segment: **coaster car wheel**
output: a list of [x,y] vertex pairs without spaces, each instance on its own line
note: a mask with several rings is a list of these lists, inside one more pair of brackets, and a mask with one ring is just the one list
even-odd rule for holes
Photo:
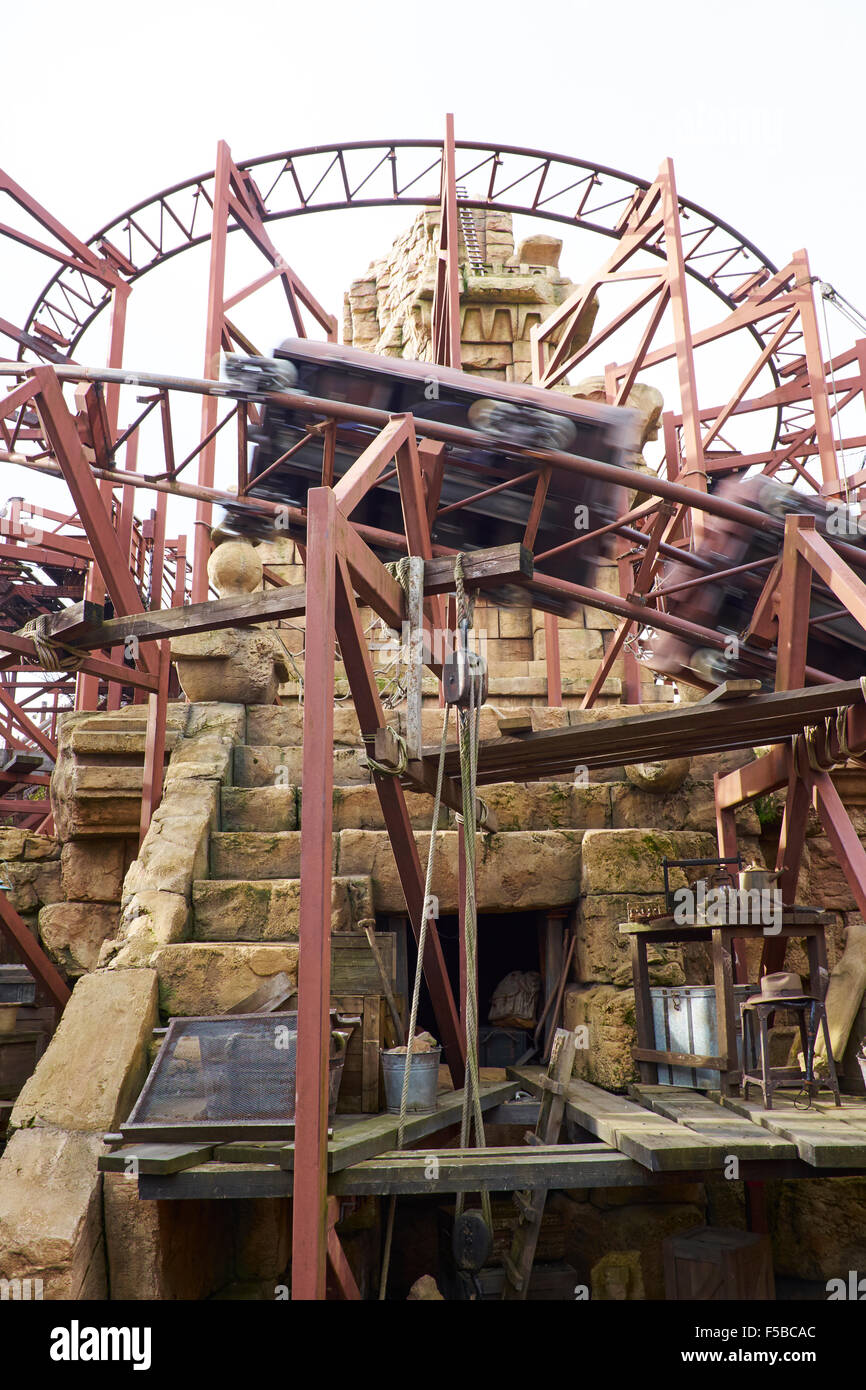
[[567,451],[575,440],[577,431],[573,422],[561,415],[532,407],[487,398],[475,402],[468,411],[468,418],[472,427],[486,434],[523,446]]

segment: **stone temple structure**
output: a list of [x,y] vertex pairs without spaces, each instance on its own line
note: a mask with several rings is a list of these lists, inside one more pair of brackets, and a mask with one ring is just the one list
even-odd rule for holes
[[[11,901],[76,985],[59,1030],[15,1101],[0,1167],[0,1277],[41,1277],[47,1298],[271,1298],[288,1277],[288,1200],[142,1201],[127,1174],[98,1171],[103,1135],[124,1121],[160,1044],[153,1030],[173,1017],[225,1012],[278,973],[297,980],[304,654],[303,622],[179,642],[173,652],[190,699],[169,708],[164,797],[140,848],[137,836],[144,750],[144,707],[66,716],[51,791],[56,837],[0,829],[0,858]],[[593,777],[485,787],[499,830],[481,835],[478,850],[482,1021],[498,978],[538,962],[537,932],[568,923],[577,943],[563,1005],[564,1026],[586,1025],[593,1045],[577,1053],[577,1075],[620,1093],[634,1080],[635,1005],[630,963],[618,927],[632,906],[660,900],[662,859],[716,854],[713,776],[744,761],[738,753],[695,758],[664,767],[612,768]],[[715,1177],[707,1181],[561,1192],[549,1199],[540,1248],[567,1260],[595,1297],[663,1298],[661,1241],[699,1224],[745,1227],[744,1184]],[[395,988],[406,995],[406,905],[339,663],[334,754],[334,882],[332,908],[335,990],[359,1004],[374,1051],[388,1037],[371,972],[341,962],[362,958],[370,921],[395,937]],[[462,224],[462,354],[465,368],[499,380],[529,380],[529,332],[573,287],[558,267],[560,243],[536,236],[515,247],[508,217],[479,214]],[[485,632],[491,684],[480,736],[496,737],[499,716],[523,714],[536,729],[603,721],[623,714],[621,668],[615,667],[594,709],[578,708],[616,621],[591,608],[560,628],[564,704],[548,706],[544,615],[478,603],[474,622]],[[822,1282],[863,1265],[866,1178],[768,1182],[767,1207],[777,1278]],[[425,212],[345,295],[346,342],[390,356],[428,357],[437,213]],[[865,929],[817,819],[810,820],[799,900],[822,902],[834,915],[828,942],[830,967]],[[256,588],[262,563],[289,583],[303,579],[303,567],[291,541],[273,541],[250,558],[216,549],[211,565],[229,592]],[[401,1298],[430,1267],[437,1207],[427,1202],[407,1211],[392,1268],[393,1295]],[[366,1296],[376,1296],[367,1272],[382,1235],[382,1201],[367,1197],[341,1225],[340,1239]],[[779,835],[780,799],[772,796],[738,814],[742,852],[771,863]],[[687,944],[650,955],[653,985],[703,984],[709,977],[705,948]],[[367,615],[364,620],[393,727],[406,730],[399,656]],[[452,811],[442,811],[435,893],[446,921],[458,911],[458,835]],[[423,861],[431,833],[431,798],[411,792],[406,799]],[[663,402],[653,388],[637,386],[631,403],[643,414],[645,442],[654,436]],[[423,743],[438,743],[442,717],[432,677],[425,686]],[[853,773],[845,794],[859,832],[866,833],[866,782]],[[673,696],[642,669],[639,712]],[[508,1202],[495,1206],[495,1257],[502,1258],[513,1211]],[[359,1042],[350,1079],[360,1109],[366,1076]],[[793,1030],[782,1025],[773,1033],[776,1055],[786,1056]],[[599,573],[599,587],[618,588],[614,563]],[[564,389],[593,396],[602,384],[592,379]],[[803,973],[806,965],[798,946],[785,965]],[[845,1075],[857,1072],[851,1048]],[[862,1012],[854,1041],[866,1033]]]

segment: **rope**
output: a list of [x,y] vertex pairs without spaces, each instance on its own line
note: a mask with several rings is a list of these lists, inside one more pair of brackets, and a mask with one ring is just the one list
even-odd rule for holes
[[87,657],[87,653],[49,638],[45,630],[50,614],[41,614],[27,622],[20,631],[20,635],[33,641],[40,667],[49,672],[76,671]]
[[[461,822],[465,859],[465,900],[464,923],[466,978],[464,1009],[466,1021],[466,1064],[460,1140],[461,1151],[469,1148],[473,1126],[476,1148],[486,1148],[483,1114],[481,1108],[478,1045],[476,853],[477,841],[475,813],[478,747],[480,732],[479,708],[481,691],[481,673],[470,674],[470,698],[468,710],[458,710],[458,720],[463,811]],[[474,610],[474,596],[468,600],[465,589],[462,555],[455,559],[455,580],[458,625],[471,626]],[[492,1211],[489,1193],[485,1189],[481,1193],[482,1210],[486,1224],[492,1233]],[[458,1218],[464,1210],[465,1193],[457,1193],[454,1213]]]
[[398,1130],[398,1149],[403,1147],[411,1066],[412,1046],[416,1033],[417,1019],[423,970],[423,961],[431,901],[431,891],[437,841],[444,771],[445,752],[448,728],[448,712],[446,709],[442,730],[434,805],[425,882],[424,898],[418,942],[417,957],[409,1024],[406,1040],[406,1058],[404,1069]]
[[[394,776],[401,776],[406,770],[408,763],[408,750],[405,738],[399,732],[392,730],[393,735],[398,746],[398,762],[396,768],[383,764],[368,754],[366,760],[366,765],[372,770],[383,775]],[[370,741],[367,735],[364,741]]]
[[[408,1098],[412,1051],[416,1030],[431,894],[444,774],[444,765],[448,726],[448,712],[446,708],[442,730],[433,816],[429,846],[422,914],[418,940],[417,957],[409,1024],[405,1042],[406,1050],[398,1125],[397,1146],[399,1150],[403,1147]],[[386,1297],[396,1206],[396,1193],[391,1197],[380,1278],[379,1300],[384,1301]]]
[[[463,803],[462,830],[466,864],[465,929],[466,977],[465,1009],[467,1040],[467,1054],[461,1127],[460,1148],[470,1147],[470,1133],[474,1123],[476,1147],[485,1148],[483,1114],[481,1109],[478,1052],[477,939],[475,794],[480,721],[478,715],[482,682],[481,672],[471,674],[469,710],[457,710]],[[406,1049],[397,1138],[397,1148],[403,1148],[413,1044],[416,1032],[423,964],[444,773],[444,763],[449,720],[447,708],[443,720],[418,949]],[[455,581],[458,625],[471,626],[474,610],[474,595],[466,597],[462,555],[455,558]],[[385,1300],[397,1197],[391,1197],[378,1299]],[[408,594],[409,561],[403,558],[386,566]],[[481,1195],[484,1218],[491,1232],[493,1228],[490,1195],[484,1190]],[[461,1216],[466,1194],[459,1193],[456,1200],[456,1215]]]
[[395,561],[386,563],[385,568],[397,581],[408,599],[409,590],[409,575],[410,569],[408,556],[404,556]]

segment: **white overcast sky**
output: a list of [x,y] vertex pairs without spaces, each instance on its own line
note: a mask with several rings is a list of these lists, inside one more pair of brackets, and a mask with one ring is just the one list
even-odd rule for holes
[[[75,5],[44,0],[37,6],[7,7],[3,18],[0,165],[84,238],[130,203],[213,166],[216,141],[225,137],[237,161],[297,146],[342,140],[441,136],[445,111],[454,111],[458,138],[537,147],[600,162],[651,179],[665,155],[674,157],[680,193],[726,219],[780,265],[798,246],[808,247],[813,270],[865,310],[863,115],[864,7],[860,0],[728,0],[720,5],[681,0],[515,4],[430,3],[273,3],[269,0],[152,0],[146,5]],[[140,368],[201,373],[204,279],[189,257],[134,290],[127,362]],[[405,210],[283,222],[272,228],[278,247],[331,310],[339,314],[341,291],[413,215]],[[19,318],[51,270],[38,261],[29,280],[0,240],[0,316]],[[264,349],[290,330],[277,309],[257,322]],[[610,248],[602,242],[585,265],[563,255],[563,268],[578,281]],[[838,350],[853,335],[840,324],[832,347]],[[0,485],[0,501],[16,489]],[[11,216],[0,202],[0,223]]]

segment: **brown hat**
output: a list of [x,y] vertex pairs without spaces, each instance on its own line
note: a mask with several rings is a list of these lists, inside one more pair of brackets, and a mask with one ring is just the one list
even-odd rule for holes
[[800,999],[804,997],[802,982],[800,976],[792,972],[775,972],[763,976],[760,982],[761,992],[750,997],[746,1003],[752,1003],[774,1001],[782,1002],[786,999]]

